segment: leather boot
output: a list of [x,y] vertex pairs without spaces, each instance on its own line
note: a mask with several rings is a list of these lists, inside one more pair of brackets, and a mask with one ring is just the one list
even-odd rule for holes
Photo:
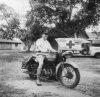
[[37,69],[37,79],[36,83],[39,87],[40,86],[42,85],[40,79],[41,69],[39,69],[41,68]]

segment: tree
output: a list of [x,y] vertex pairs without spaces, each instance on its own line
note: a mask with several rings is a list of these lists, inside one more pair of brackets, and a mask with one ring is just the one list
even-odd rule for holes
[[[58,37],[60,32],[61,33],[65,35],[67,36],[65,37],[70,37],[74,36],[75,32],[77,35],[78,36],[80,36],[80,34],[85,34],[85,28],[92,24],[94,25],[97,24],[100,18],[99,14],[100,10],[99,5],[100,7],[100,1],[98,0],[30,0],[30,4],[32,8],[34,14],[40,22],[41,24],[45,24],[45,23],[49,24],[50,23],[54,23],[56,24],[56,28],[54,28],[61,31],[58,33]],[[75,8],[75,6],[76,8],[78,4],[79,5],[81,6],[80,11],[73,16],[73,12]],[[55,33],[57,33],[56,31]]]
[[[46,29],[45,25],[52,24],[54,23],[56,26],[56,27],[51,29],[50,32],[52,37],[62,37],[60,36],[67,37],[74,37],[74,33],[75,34],[78,36],[82,35],[80,34],[85,34],[85,28],[92,24],[97,24],[99,20],[99,4],[100,4],[99,0],[30,0],[30,2],[31,10],[27,12],[26,19],[27,17],[26,28],[25,34],[23,40],[27,44],[29,48],[28,50],[29,50],[31,45],[41,34]],[[80,5],[80,9],[77,13],[73,15],[73,12],[77,5]],[[52,33],[53,31],[53,35]]]
[[20,29],[20,25],[19,27],[20,23],[18,18],[18,14],[16,14],[14,10],[10,7],[4,4],[0,4],[0,5],[1,19],[7,22],[5,24],[1,24],[1,28],[4,33],[3,34],[3,38],[11,39],[15,37],[19,31]]
[[24,36],[22,40],[26,45],[27,47],[28,45],[28,51],[30,51],[31,46],[41,35],[41,34],[45,29],[46,28],[42,26],[37,19],[33,13],[32,9],[31,11],[28,11],[26,15],[27,20],[26,23],[26,28],[27,28],[24,34]]

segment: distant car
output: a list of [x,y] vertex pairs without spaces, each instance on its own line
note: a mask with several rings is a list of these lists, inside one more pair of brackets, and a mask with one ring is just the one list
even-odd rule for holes
[[90,48],[90,55],[96,57],[96,58],[100,58],[100,44],[92,44],[92,46]]
[[76,54],[80,54],[81,53],[83,55],[88,55],[89,49],[89,45],[91,42],[85,39],[81,38],[56,38],[56,40],[59,46],[59,50],[61,50],[66,53],[69,52],[69,53],[65,55],[69,56],[68,55],[71,57]]
[[90,55],[96,57],[96,58],[100,58],[100,39],[89,39],[89,41],[91,41],[90,51],[89,52]]

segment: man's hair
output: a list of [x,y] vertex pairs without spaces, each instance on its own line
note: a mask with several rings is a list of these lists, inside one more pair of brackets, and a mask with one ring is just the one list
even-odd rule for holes
[[48,35],[48,30],[46,30],[41,34],[45,34]]

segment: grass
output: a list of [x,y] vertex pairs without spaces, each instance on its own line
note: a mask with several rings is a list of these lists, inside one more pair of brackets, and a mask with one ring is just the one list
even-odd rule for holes
[[[7,85],[6,86],[4,82],[11,78],[12,78],[14,81],[15,77],[13,77],[15,75],[11,76],[9,76],[9,72],[12,72],[13,74],[13,71],[10,67],[11,65],[12,67],[12,63],[16,62],[14,63],[21,63],[21,61],[25,58],[33,55],[35,53],[33,52],[28,53],[26,52],[8,52],[4,53],[4,52],[0,54],[0,67],[3,67],[4,71],[2,72],[1,70],[0,75],[1,76],[0,83],[0,97],[32,97],[30,96],[35,97],[35,96],[33,93],[31,96],[29,95],[26,96],[25,94],[25,90],[16,89],[13,87],[11,87]],[[100,77],[95,77],[96,76],[92,77],[87,77],[81,78],[81,80],[80,84],[76,87],[76,91],[78,91],[84,94],[89,95],[93,97],[100,97]],[[97,59],[89,57],[76,57],[69,59],[74,62],[79,65],[80,70],[83,70],[88,71],[94,73],[100,74],[100,59]],[[19,75],[17,76],[16,77],[16,79],[19,80],[21,76]],[[20,68],[19,66],[17,69],[16,67],[16,71]],[[13,64],[13,65],[18,66],[15,64]],[[6,67],[8,66],[9,68]]]

